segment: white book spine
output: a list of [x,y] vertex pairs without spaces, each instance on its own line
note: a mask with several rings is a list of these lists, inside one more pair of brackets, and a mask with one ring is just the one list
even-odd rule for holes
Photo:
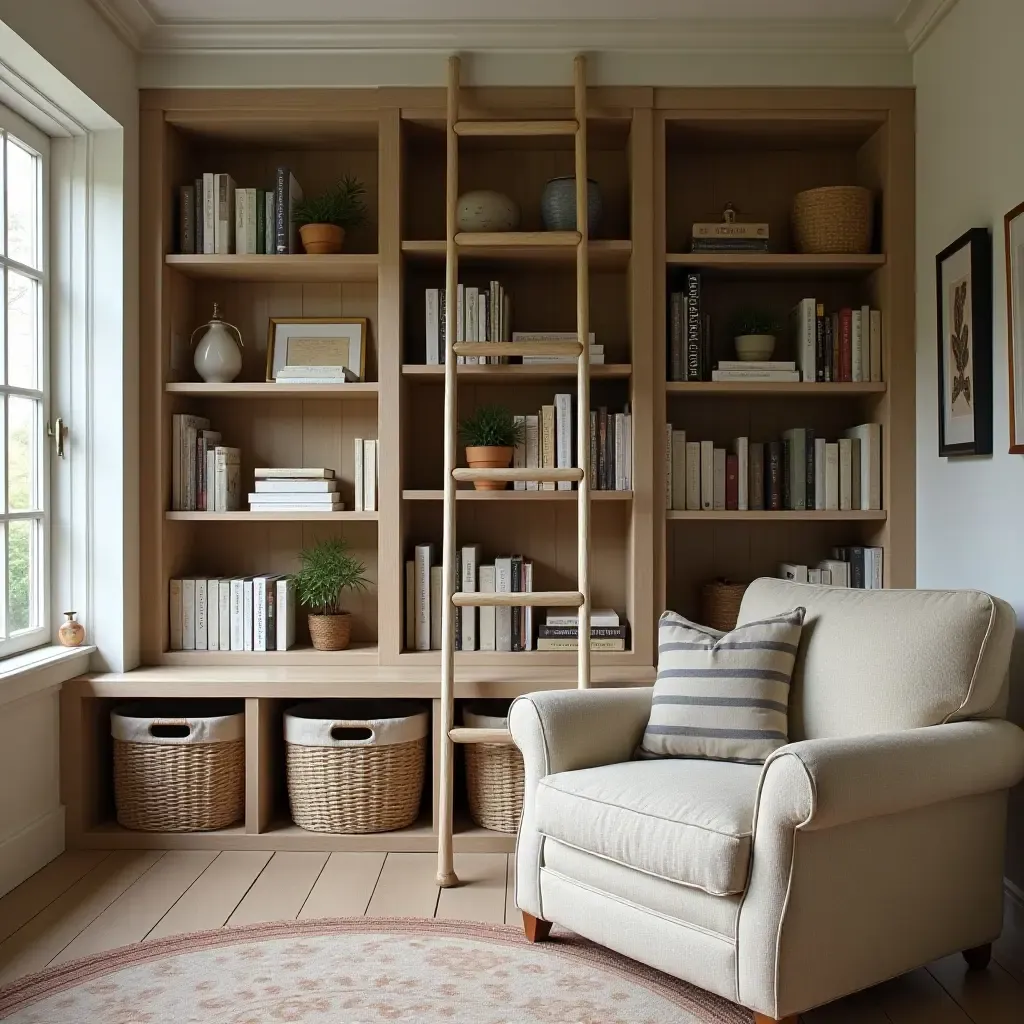
[[290,649],[294,646],[296,621],[295,610],[295,582],[293,578],[289,577],[276,580],[276,650],[285,651]]
[[[512,418],[521,435],[515,445],[513,455],[513,468],[526,468],[526,416],[517,415]],[[525,490],[527,481],[523,480],[515,480],[513,490]]]
[[883,378],[882,371],[882,319],[880,310],[869,309],[869,346],[870,382],[881,382]]
[[182,579],[171,579],[169,583],[169,614],[170,618],[169,631],[169,649],[173,651],[183,649],[182,642],[183,633],[182,618]]
[[669,465],[669,475],[671,483],[671,496],[670,509],[686,509],[686,451],[687,447],[686,432],[682,430],[671,430],[671,459]]
[[[674,506],[673,497],[674,487],[678,486],[676,477],[673,473],[673,429],[671,423],[666,423],[663,456],[665,483],[665,508],[670,511]],[[685,495],[685,473],[682,487]],[[685,465],[685,448],[683,458]]]
[[700,510],[701,506],[701,442],[689,441],[686,444],[686,457],[685,506],[686,510]]
[[405,649],[410,652],[416,648],[416,564],[414,560],[407,560],[405,564],[405,598],[404,602],[405,614]]
[[862,311],[855,308],[851,313],[851,381],[860,382],[865,379],[864,374],[863,320]]
[[[535,415],[529,415],[525,417],[526,423],[526,467],[533,469],[540,467],[540,434],[539,417]],[[535,480],[530,480],[526,482],[526,490],[535,491],[539,489],[539,483]]]
[[430,650],[431,597],[430,590],[430,570],[433,553],[433,545],[416,545],[415,553],[416,617],[415,640],[415,650]]
[[726,506],[726,452],[724,448],[713,448],[713,510],[725,510]]
[[[466,318],[466,342],[476,342],[481,340],[478,333],[479,326],[478,322],[479,314],[479,290],[474,287],[466,287],[464,293],[464,299]],[[466,364],[474,365],[478,363],[478,356],[465,356]]]
[[426,338],[426,365],[439,365],[441,361],[441,354],[440,341],[441,333],[439,315],[439,288],[427,288],[425,294]]
[[838,443],[839,457],[839,509],[843,511],[852,509],[852,446],[850,438],[841,438]]
[[257,245],[257,231],[258,221],[257,214],[258,192],[255,188],[245,189],[247,198],[246,215],[246,252],[256,254],[258,250]]
[[196,581],[192,579],[184,579],[182,583],[182,650],[196,650]]
[[700,491],[701,511],[711,511],[714,506],[714,445],[712,441],[700,441],[700,476],[701,486]]
[[[495,610],[495,649],[499,652],[511,652],[511,608],[498,606]],[[511,558],[497,558],[495,562],[495,593],[512,593],[511,564]]]
[[254,580],[250,578],[243,581],[243,651],[253,651],[253,616]]
[[839,510],[839,445],[835,443],[826,443],[825,448],[825,509],[830,511]]
[[[573,466],[572,396],[568,394],[555,394],[556,433],[556,468],[569,468]],[[557,490],[573,490],[572,481],[557,481]]]
[[860,478],[859,482],[860,508],[864,510],[877,510],[881,508],[881,425],[876,423],[865,423],[846,431],[846,436],[851,439],[857,439],[860,443]]
[[614,458],[614,490],[619,491],[623,490],[624,475],[623,471],[625,430],[624,417],[623,413],[615,413],[614,418],[614,433],[615,437]]
[[[467,545],[462,548],[461,569],[461,590],[470,594],[477,591],[480,556],[481,549],[479,545]],[[462,607],[461,612],[461,651],[474,651],[478,650],[477,625],[477,607]]]
[[440,650],[442,643],[442,620],[443,586],[444,582],[442,566],[431,566],[429,574],[430,606],[430,650]]
[[216,579],[207,580],[206,614],[207,618],[207,650],[214,651],[220,651],[220,623],[219,616],[220,610],[219,591],[220,581]]
[[235,253],[244,254],[248,253],[247,242],[247,204],[248,198],[246,189],[238,189],[236,194],[234,234],[235,244]]
[[734,448],[737,459],[738,484],[737,491],[737,508],[740,512],[749,510],[749,439],[745,437],[738,437],[734,443]]
[[267,577],[256,577],[253,581],[253,651],[258,652],[265,652],[267,648],[266,621],[267,605],[267,589],[268,581]]
[[376,485],[377,479],[377,439],[364,439],[363,473],[363,510],[370,512],[376,511],[377,505]]
[[364,477],[365,470],[364,465],[364,438],[354,438],[354,503],[353,507],[355,511],[363,511],[364,491],[365,486]]
[[215,253],[220,254],[229,254],[234,250],[232,245],[234,230],[235,184],[231,176],[225,173],[217,173],[215,177],[216,222],[214,227],[215,237]]
[[820,510],[826,510],[826,442],[824,438],[814,438],[814,459],[815,481],[814,508]]
[[260,495],[260,500],[264,500],[267,495],[280,493],[291,494],[307,494],[313,497],[320,497],[337,496],[338,484],[337,480],[272,480],[256,479],[254,486],[254,492]]
[[207,650],[208,636],[207,601],[208,596],[207,583],[206,579],[198,579],[194,581],[195,591],[195,650]]
[[238,578],[230,581],[230,651],[241,651],[245,649],[244,642],[244,579]]
[[216,222],[215,177],[212,172],[205,172],[203,176],[203,215],[204,219],[203,230],[204,254],[214,254],[216,250],[215,228]]
[[[484,651],[496,651],[495,624],[495,606],[490,606],[479,607],[479,650]],[[495,565],[480,565],[479,570],[479,590],[483,593],[495,593]]]
[[226,510],[218,507],[216,499],[217,495],[216,486],[216,458],[214,449],[208,449],[206,453],[206,491],[205,489],[207,507],[206,510],[213,512]]
[[632,490],[632,416],[629,412],[623,415],[624,429],[623,452],[623,490],[628,491]]
[[860,380],[867,382],[871,380],[871,310],[869,305],[863,305],[860,310],[861,350],[861,375]]
[[218,613],[219,623],[219,650],[228,651],[232,650],[231,639],[231,580],[223,579],[219,581],[218,594],[219,609]]

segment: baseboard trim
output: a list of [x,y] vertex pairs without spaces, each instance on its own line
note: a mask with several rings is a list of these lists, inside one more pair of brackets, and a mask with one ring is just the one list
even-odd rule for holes
[[0,843],[0,896],[8,892],[63,852],[65,845],[65,807],[61,805],[53,811],[34,821],[21,831]]

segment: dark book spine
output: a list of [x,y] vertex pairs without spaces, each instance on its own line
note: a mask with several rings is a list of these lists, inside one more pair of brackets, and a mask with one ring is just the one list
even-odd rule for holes
[[850,309],[843,309],[840,313],[840,366],[839,381],[848,382],[852,379],[851,327],[852,313]]
[[268,580],[266,586],[266,611],[265,644],[267,652],[276,650],[276,639],[277,635],[276,620],[276,580]]
[[816,319],[815,374],[815,381],[820,382],[825,382],[825,318],[822,305],[818,305]]
[[597,476],[598,470],[598,453],[597,444],[598,428],[597,423],[598,415],[596,411],[590,410],[590,425],[587,474],[590,487],[594,489],[601,489]]
[[781,510],[783,506],[782,501],[783,471],[782,444],[778,441],[772,441],[766,445],[765,488],[765,508],[769,510]]
[[442,365],[445,363],[448,349],[446,332],[447,324],[446,297],[446,288],[439,288],[439,295],[438,306],[439,356]]
[[738,456],[734,454],[727,454],[726,459],[726,510],[738,510]]
[[810,510],[815,509],[815,488],[816,484],[815,465],[815,433],[813,428],[805,428],[804,434],[805,438],[805,457],[806,471],[805,484],[806,488],[805,495],[805,509]]
[[676,382],[685,380],[685,369],[683,351],[683,317],[684,295],[680,292],[672,292],[670,300],[669,372],[670,381]]
[[598,485],[600,490],[608,490],[607,453],[607,439],[608,417],[607,408],[602,406],[598,411],[598,436],[597,441],[598,463]]
[[793,446],[789,438],[784,438],[780,443],[781,501],[781,508],[790,511],[793,507],[793,498],[791,481]]
[[194,180],[194,207],[195,241],[195,253],[200,254],[204,253],[204,220],[203,197],[203,181],[201,177]]
[[687,277],[686,332],[686,380],[691,381],[700,381],[702,368],[701,363],[701,279],[699,273],[688,273]]
[[615,450],[615,445],[616,423],[614,414],[607,417],[606,440],[606,459],[607,489],[612,490],[615,488],[616,471]]
[[192,254],[196,253],[195,244],[195,207],[193,186],[182,186],[179,190],[179,252],[185,254]]
[[705,313],[702,320],[701,339],[701,380],[710,381],[713,367],[713,343],[710,314]]
[[[454,649],[461,652],[462,646],[462,609],[457,606],[454,609]],[[462,587],[462,579],[461,550],[456,549],[455,556],[455,572],[454,591],[461,591]]]
[[257,205],[256,210],[256,245],[255,252],[258,254],[265,254],[265,233],[266,229],[265,218],[265,209],[266,207],[264,190],[260,189],[256,190]]
[[[511,609],[511,646],[513,652],[523,651],[522,631],[523,609],[514,605]],[[515,593],[522,592],[523,587],[522,572],[523,556],[513,556],[511,563],[511,591]]]
[[849,549],[850,576],[851,587],[859,589],[865,589],[866,585],[865,578],[865,562],[864,555],[866,550],[862,547],[856,546]]
[[824,324],[824,382],[832,382],[833,378],[832,368],[833,358],[833,320],[831,316],[826,316]]
[[276,173],[275,188],[274,192],[275,200],[275,223],[274,227],[275,249],[277,254],[287,254],[289,250],[289,230],[290,204],[289,187],[290,173],[288,168],[278,167]]
[[750,510],[764,510],[765,504],[764,443],[749,443],[749,487],[748,504]]

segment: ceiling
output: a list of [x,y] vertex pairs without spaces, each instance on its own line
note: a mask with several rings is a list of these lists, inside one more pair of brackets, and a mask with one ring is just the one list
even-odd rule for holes
[[554,49],[569,46],[659,50],[728,47],[730,36],[746,39],[748,49],[760,38],[772,49],[849,44],[889,49],[896,44],[912,50],[956,0],[555,0],[448,0],[254,0],[90,0],[136,49],[148,52],[229,49],[444,49],[467,44],[504,48]]

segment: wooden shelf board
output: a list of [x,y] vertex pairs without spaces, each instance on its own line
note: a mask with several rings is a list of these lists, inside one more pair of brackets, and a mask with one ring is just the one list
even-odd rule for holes
[[666,265],[696,269],[715,274],[734,274],[770,276],[810,276],[870,273],[884,266],[886,261],[885,254],[852,254],[746,253],[670,253],[666,255]]
[[[505,233],[505,241],[501,245],[464,243],[457,248],[460,261],[490,262],[530,262],[546,264],[555,263],[571,264],[575,262],[576,244],[558,240],[566,234],[576,233],[544,232],[514,233]],[[632,250],[631,240],[596,240],[589,243],[588,252],[591,269],[623,268],[628,264]],[[444,240],[411,240],[402,242],[402,251],[409,258],[421,261],[443,262],[446,254]],[[547,236],[556,236],[555,241],[545,240]]]
[[669,521],[683,520],[767,522],[790,521],[884,521],[887,517],[886,510],[803,510],[757,511],[720,510],[716,511],[671,510],[666,512],[666,517]]
[[377,521],[379,516],[377,512],[343,511],[323,511],[261,512],[239,511],[230,512],[166,511],[165,516],[166,520],[200,522],[257,522],[332,521],[344,522],[349,521]]
[[[577,375],[575,359],[557,364],[459,365],[457,371],[459,381],[476,385],[485,383],[490,384],[512,383],[535,379],[540,380],[552,378],[575,379]],[[405,364],[401,367],[403,376],[431,383],[444,384],[444,365]],[[590,376],[595,379],[628,379],[632,372],[632,364],[590,364]]]
[[[576,501],[576,491],[532,491],[518,490],[484,491],[459,487],[456,491],[456,501],[501,501],[505,500],[535,502],[562,501]],[[443,501],[443,489],[409,489],[402,492],[402,500],[415,501]],[[590,490],[589,494],[593,501],[632,501],[633,491]]]
[[799,397],[847,396],[859,396],[886,393],[886,384],[876,382],[845,382],[841,383],[746,381],[727,381],[723,382],[669,382],[665,384],[666,394],[709,395],[735,395],[739,396],[776,395]]
[[245,651],[167,651],[161,657],[161,664],[165,666],[192,667],[225,666],[327,666],[344,667],[377,665],[379,661],[378,644],[370,642],[357,642],[344,651],[318,651],[310,647],[299,647],[284,651],[255,652]]
[[283,255],[187,254],[165,256],[166,265],[190,277],[198,279],[262,282],[377,282],[379,258],[377,254],[308,255],[304,254]]
[[375,400],[379,393],[379,384],[375,382],[365,382],[342,384],[284,384],[272,382],[233,382],[229,383],[173,382],[165,386],[166,393],[205,397],[216,397],[250,399],[263,399],[267,398],[290,399],[307,397],[340,400]]

